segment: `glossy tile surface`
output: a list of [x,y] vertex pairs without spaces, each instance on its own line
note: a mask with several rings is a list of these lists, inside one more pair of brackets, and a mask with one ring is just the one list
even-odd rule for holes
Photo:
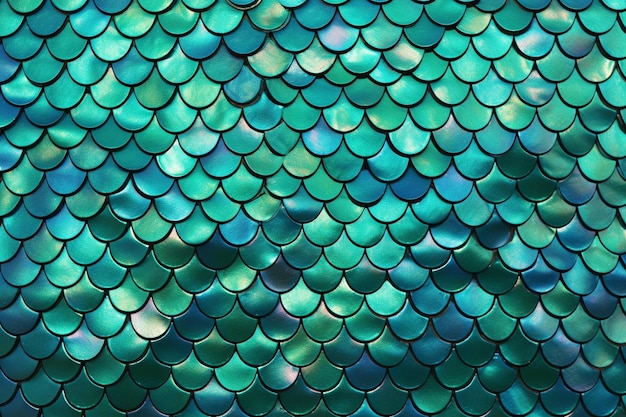
[[13,416],[377,416],[620,416],[626,414],[626,210],[626,81],[626,4],[619,0],[347,0],[4,0],[0,10],[0,415]]

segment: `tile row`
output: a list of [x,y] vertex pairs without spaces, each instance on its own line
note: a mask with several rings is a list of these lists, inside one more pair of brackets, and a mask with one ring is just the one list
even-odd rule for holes
[[220,327],[195,341],[177,333],[178,326],[174,324],[156,339],[147,340],[135,333],[134,327],[141,328],[133,322],[126,324],[120,335],[104,341],[82,328],[61,339],[48,332],[43,324],[38,324],[35,331],[17,341],[3,332],[0,347],[6,353],[0,361],[3,366],[0,381],[4,411],[36,415],[36,408],[66,408],[66,413],[99,415],[112,406],[116,414],[128,412],[132,415],[144,408],[166,415],[199,411],[208,414],[226,413],[235,405],[248,413],[266,414],[272,411],[278,399],[283,410],[298,415],[308,414],[318,407],[328,407],[334,414],[345,415],[370,407],[379,415],[402,415],[402,409],[428,415],[455,410],[470,415],[506,413],[523,416],[543,409],[551,414],[564,415],[576,410],[599,415],[619,415],[626,388],[621,377],[626,365],[622,352],[599,333],[583,345],[570,341],[560,328],[554,338],[540,344],[531,340],[518,327],[511,338],[498,347],[474,329],[468,337],[455,345],[439,340],[431,327],[412,343],[399,343],[385,333],[367,345],[352,339],[343,327],[332,340],[316,344],[305,334],[306,322],[287,340],[275,341],[257,330],[246,340],[233,344],[220,336]]
[[328,416],[618,416],[626,413],[626,336],[626,181],[625,76],[626,8],[621,0],[434,0],[70,0],[6,0],[0,8],[0,414],[38,417],[311,415]]

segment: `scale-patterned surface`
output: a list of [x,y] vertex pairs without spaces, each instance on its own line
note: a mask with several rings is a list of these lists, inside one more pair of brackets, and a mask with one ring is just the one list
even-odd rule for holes
[[626,416],[626,229],[626,136],[623,118],[626,105],[626,5],[624,0],[483,0],[479,1],[255,0],[0,0],[0,416],[51,417],[306,415]]

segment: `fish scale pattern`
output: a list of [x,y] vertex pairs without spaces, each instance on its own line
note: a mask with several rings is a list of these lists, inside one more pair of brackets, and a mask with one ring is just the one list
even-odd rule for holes
[[626,48],[626,4],[621,0],[105,0],[0,0],[0,415],[8,417],[213,416],[621,416],[626,414],[626,179]]

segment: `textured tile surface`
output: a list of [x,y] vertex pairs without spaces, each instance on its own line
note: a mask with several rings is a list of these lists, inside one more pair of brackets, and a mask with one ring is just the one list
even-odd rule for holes
[[34,417],[311,415],[324,416],[621,416],[626,414],[626,143],[625,112],[626,4],[621,0],[389,0],[0,0],[0,415]]

